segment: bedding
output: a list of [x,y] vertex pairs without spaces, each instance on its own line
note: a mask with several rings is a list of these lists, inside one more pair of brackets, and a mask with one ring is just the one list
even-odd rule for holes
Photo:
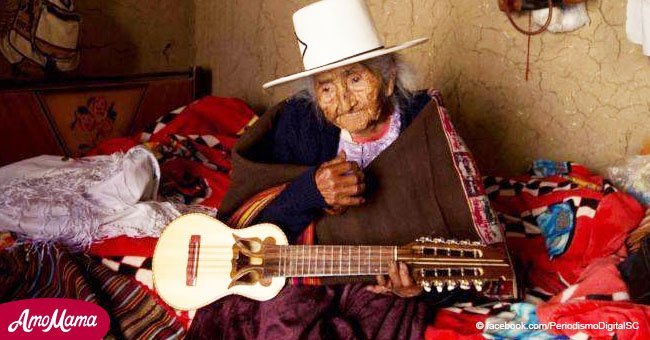
[[[152,337],[159,338],[185,337],[190,326],[196,337],[232,336],[339,337],[354,338],[376,337],[473,339],[524,336],[543,338],[565,338],[569,336],[590,336],[597,338],[640,339],[648,336],[649,307],[630,302],[627,288],[616,268],[625,255],[623,242],[627,233],[636,227],[643,216],[643,209],[634,199],[580,165],[545,161],[535,163],[530,173],[512,178],[486,177],[483,183],[504,227],[511,253],[527,284],[526,300],[517,302],[476,301],[450,305],[452,300],[428,296],[407,300],[368,293],[361,285],[335,286],[287,286],[276,300],[264,307],[245,299],[226,298],[208,308],[231,310],[224,319],[209,318],[210,310],[200,313],[174,311],[157,298],[152,288],[151,259],[156,237],[134,238],[122,236],[95,243],[84,254],[72,252],[58,245],[16,245],[9,233],[0,234],[0,275],[0,301],[40,297],[68,297],[93,301],[107,310],[113,319],[109,335],[128,338]],[[230,150],[239,135],[256,120],[253,113],[241,100],[207,97],[162,117],[142,132],[129,137],[111,139],[100,143],[89,155],[107,155],[141,145],[154,153],[161,170],[160,195],[170,202],[183,203],[193,209],[216,209],[229,186]],[[598,320],[614,322],[638,322],[639,330],[623,330],[578,332],[553,330],[535,333],[509,333],[477,329],[476,323],[508,323],[585,322]],[[360,308],[368,304],[377,308]],[[342,313],[331,313],[335,307]],[[364,320],[363,326],[353,320]]]
[[[155,337],[174,338],[184,334],[194,313],[175,311],[158,299],[153,289],[151,269],[151,259],[156,241],[155,237],[134,238],[123,236],[108,239],[92,244],[85,254],[71,252],[60,246],[16,245],[14,238],[7,233],[2,233],[0,251],[5,260],[1,262],[0,283],[3,287],[0,302],[24,298],[47,297],[66,297],[86,299],[90,296],[102,296],[107,298],[107,302],[98,303],[107,310],[116,323],[124,318],[125,324],[111,328],[111,334],[132,339],[134,335],[158,334]],[[229,151],[236,139],[255,118],[253,113],[241,100],[213,97],[207,97],[163,116],[142,132],[130,137],[110,139],[99,144],[89,155],[107,155],[124,152],[138,146],[145,148],[154,154],[160,167],[160,194],[165,201],[187,207],[188,210],[213,213],[228,187]],[[79,285],[84,286],[84,293],[66,293]],[[123,310],[115,311],[109,308],[111,304],[129,306]],[[17,260],[26,256],[35,260],[23,263]],[[119,286],[113,288],[108,282],[119,282]],[[109,288],[116,290],[120,294],[107,292]]]
[[111,327],[106,337],[131,339],[150,338],[173,338],[182,337],[186,332],[181,320],[173,311],[158,301],[148,288],[142,285],[131,276],[115,272],[89,256],[70,252],[65,248],[50,244],[36,247],[28,246],[14,246],[10,250],[0,251],[0,302],[36,298],[66,298],[77,299],[96,303],[108,312],[111,318]]
[[134,147],[124,153],[120,152],[105,156],[95,156],[76,159],[57,156],[43,155],[14,163],[0,168],[0,224],[3,229],[19,233],[35,242],[57,242],[72,247],[85,248],[96,240],[125,235],[134,237],[157,236],[164,227],[180,214],[173,204],[157,201],[160,172],[157,160],[149,151],[141,147]]

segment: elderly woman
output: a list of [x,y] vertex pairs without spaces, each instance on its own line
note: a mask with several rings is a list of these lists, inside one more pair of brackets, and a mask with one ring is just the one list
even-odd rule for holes
[[[294,13],[294,25],[306,71],[267,83],[265,87],[302,79],[302,91],[265,113],[242,137],[234,149],[231,187],[220,208],[220,217],[233,226],[243,226],[267,221],[280,226],[293,243],[346,244],[403,244],[428,235],[493,242],[498,240],[499,232],[480,183],[480,178],[469,153],[451,125],[438,97],[414,91],[412,77],[394,52],[427,41],[423,38],[385,49],[377,36],[365,4],[360,0],[322,0]],[[378,285],[368,287],[373,292],[413,297],[421,292],[404,264],[392,264],[388,279],[378,276]],[[393,308],[395,321],[410,315],[421,322],[422,310],[416,302],[394,302],[380,299],[363,302],[381,309]],[[348,318],[356,319],[367,336],[377,331],[377,327],[401,327],[382,319],[371,310],[341,311]],[[258,310],[284,311],[288,300],[298,305],[306,299],[304,291],[293,288],[290,292],[260,306]],[[369,298],[347,285],[339,302],[345,309],[354,305],[356,297]],[[324,306],[300,309],[308,320]],[[224,313],[224,306],[212,306],[212,313]],[[234,323],[229,317],[218,319],[221,325]],[[319,294],[312,294],[310,303],[318,304]],[[211,312],[203,311],[198,319],[204,320]]]

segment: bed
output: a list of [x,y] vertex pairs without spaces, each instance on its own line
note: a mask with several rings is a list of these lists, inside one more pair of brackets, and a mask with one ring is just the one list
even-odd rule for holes
[[[503,224],[511,253],[528,285],[527,301],[480,301],[442,304],[436,296],[424,296],[417,302],[385,299],[371,295],[359,284],[343,287],[287,287],[274,302],[262,305],[240,298],[227,298],[200,311],[176,311],[158,298],[152,286],[151,260],[157,238],[119,236],[93,243],[78,253],[56,243],[18,243],[16,233],[0,232],[0,302],[41,297],[66,297],[94,302],[103,307],[111,317],[110,338],[184,338],[190,329],[194,337],[210,338],[217,336],[222,338],[280,336],[290,337],[407,338],[446,338],[523,337],[554,338],[568,335],[610,338],[613,333],[606,330],[539,332],[511,332],[483,329],[476,325],[563,322],[636,322],[640,329],[613,332],[621,339],[650,337],[650,310],[645,306],[631,303],[617,268],[626,234],[637,226],[643,215],[641,207],[631,198],[585,168],[571,163],[552,163],[555,172],[534,172],[511,178],[486,177],[483,185]],[[196,70],[180,73],[6,86],[0,89],[0,118],[4,122],[0,131],[0,166],[42,154],[60,155],[64,159],[84,156],[113,155],[137,147],[145,147],[154,154],[161,173],[158,193],[164,201],[214,213],[229,186],[230,150],[238,138],[257,118],[242,100],[209,96],[196,100],[206,90],[200,86]],[[550,248],[545,242],[545,226],[557,204],[573,217],[571,232],[565,233]],[[347,322],[345,313],[332,312],[334,297],[339,311],[357,311],[373,303],[363,328]],[[295,311],[291,314],[274,315],[278,310]],[[539,163],[538,169],[549,169],[548,163]],[[550,260],[547,251],[554,251]]]
[[[43,154],[58,155],[63,159],[89,155],[112,154],[146,142],[151,145],[164,143],[155,139],[155,132],[162,130],[167,135],[171,129],[177,129],[173,142],[177,151],[195,142],[200,151],[182,156],[167,154],[168,158],[161,162],[165,174],[182,172],[195,166],[202,168],[197,172],[206,174],[201,183],[192,183],[186,178],[164,182],[166,194],[194,204],[202,201],[205,205],[214,207],[227,187],[227,170],[226,149],[235,139],[238,133],[253,116],[252,111],[242,112],[245,121],[234,119],[219,130],[222,135],[192,134],[191,130],[211,118],[201,118],[163,129],[182,109],[196,99],[201,80],[198,68],[183,72],[28,84],[11,84],[0,87],[0,118],[3,122],[0,132],[2,147],[0,154],[0,166]],[[47,244],[16,246],[16,234],[4,232],[0,234],[0,248],[10,248],[12,251],[0,251],[0,301],[42,297],[66,297],[96,302],[109,312],[112,320],[109,335],[119,338],[171,338],[182,337],[189,324],[192,314],[173,310],[157,298],[152,285],[150,259],[156,239],[149,237],[140,238],[120,237],[86,247],[84,252],[73,252],[58,244]],[[202,151],[217,164],[210,163],[208,159],[197,160],[196,155]],[[231,111],[226,110],[220,118],[225,119]],[[223,104],[210,101],[206,106]],[[212,122],[218,125],[218,117]]]

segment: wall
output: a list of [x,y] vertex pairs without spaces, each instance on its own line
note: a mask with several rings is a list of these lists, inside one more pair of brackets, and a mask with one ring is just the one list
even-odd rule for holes
[[[531,39],[531,80],[523,81],[527,39],[512,28],[493,0],[367,0],[380,33],[388,45],[423,36],[432,39],[426,44],[408,51],[403,55],[420,73],[422,86],[435,86],[442,90],[455,123],[476,155],[484,173],[513,173],[522,171],[531,160],[540,157],[561,160],[573,160],[601,170],[624,155],[637,153],[643,141],[650,136],[650,59],[642,55],[639,47],[628,42],[625,37],[625,1],[589,0],[590,25],[572,33],[555,35],[549,32]],[[227,1],[195,0],[195,26],[196,64],[211,67],[213,75],[213,91],[216,95],[241,97],[259,111],[292,93],[290,85],[263,92],[261,84],[276,77],[300,71],[301,65],[290,19],[292,12],[310,2],[293,0]]]
[[[74,76],[109,76],[168,71],[186,70],[193,64],[194,56],[193,38],[194,34],[194,3],[190,0],[181,1],[173,0],[104,0],[100,1],[77,1],[78,11],[82,18],[81,40],[82,56],[78,70],[70,74]],[[11,66],[0,55],[0,80],[11,81]],[[8,0],[0,4],[0,10],[6,9],[16,3],[17,0]]]
[[590,26],[569,34],[545,34],[531,39],[531,80],[524,82],[526,39],[512,30],[495,7],[496,0],[479,1],[483,6],[468,6],[465,1],[456,14],[464,24],[455,38],[460,42],[457,51],[457,79],[453,110],[462,131],[486,168],[511,170],[520,169],[532,159],[541,157],[562,160],[574,160],[602,170],[608,165],[626,155],[638,153],[644,140],[650,137],[650,59],[642,55],[640,47],[627,41],[625,33],[625,1],[589,1]]

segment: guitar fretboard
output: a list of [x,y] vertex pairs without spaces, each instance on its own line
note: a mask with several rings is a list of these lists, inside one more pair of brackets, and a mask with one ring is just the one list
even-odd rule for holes
[[393,246],[361,246],[319,245],[317,246],[271,246],[267,248],[264,267],[267,275],[290,277],[306,277],[372,275],[386,274],[391,263],[397,260],[398,254],[398,248]]

